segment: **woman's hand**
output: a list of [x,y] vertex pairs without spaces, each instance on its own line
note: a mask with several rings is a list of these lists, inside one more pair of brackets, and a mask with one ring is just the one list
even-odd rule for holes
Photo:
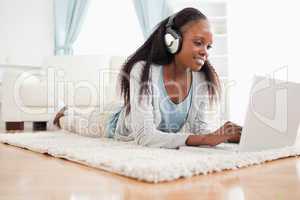
[[191,146],[207,145],[211,146],[215,146],[221,143],[228,142],[226,141],[231,142],[238,143],[240,139],[242,128],[242,127],[235,124],[231,122],[226,122],[224,125],[214,132],[206,135],[190,135],[186,141],[186,145]]
[[227,141],[231,143],[239,143],[241,135],[242,129],[242,127],[236,124],[229,121],[228,121],[220,128],[216,131],[218,135],[219,134],[229,135],[230,137]]

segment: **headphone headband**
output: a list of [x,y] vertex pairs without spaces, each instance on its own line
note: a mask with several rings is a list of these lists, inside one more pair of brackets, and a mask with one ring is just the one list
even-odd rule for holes
[[166,23],[166,28],[169,28],[173,26],[174,24],[174,18],[175,18],[177,13],[174,14],[170,16],[167,24]]

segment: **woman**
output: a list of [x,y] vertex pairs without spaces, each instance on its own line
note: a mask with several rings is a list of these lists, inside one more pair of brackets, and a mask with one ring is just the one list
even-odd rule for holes
[[[116,112],[112,114],[106,124],[106,136],[125,141],[134,141],[140,145],[165,148],[176,148],[186,145],[192,146],[207,145],[213,146],[225,142],[239,142],[242,127],[228,121],[221,127],[214,131],[210,130],[207,118],[211,111],[218,102],[221,90],[218,76],[208,60],[208,51],[212,45],[212,34],[207,17],[198,10],[194,8],[185,8],[176,14],[169,17],[161,22],[141,47],[126,61],[121,70],[120,77],[121,94],[124,99],[124,105]],[[64,115],[62,111],[56,118],[54,122],[59,125],[60,117]]]

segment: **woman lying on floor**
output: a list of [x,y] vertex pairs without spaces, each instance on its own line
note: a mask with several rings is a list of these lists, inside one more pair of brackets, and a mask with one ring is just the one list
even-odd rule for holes
[[[121,94],[124,99],[124,105],[109,116],[107,121],[100,115],[88,118],[96,123],[95,130],[101,136],[114,138],[123,141],[134,141],[140,145],[165,148],[176,148],[186,145],[192,146],[205,145],[213,146],[225,142],[239,142],[242,128],[234,123],[228,122],[216,130],[208,129],[212,125],[207,120],[209,115],[214,112],[213,108],[218,104],[221,91],[220,87],[219,78],[214,69],[210,64],[208,58],[208,52],[212,44],[212,34],[207,17],[198,10],[193,8],[185,8],[176,14],[169,17],[161,22],[143,45],[126,61],[121,70],[120,77]],[[80,128],[76,128],[77,119],[66,120],[65,108],[55,116],[54,124],[74,132],[81,132]]]

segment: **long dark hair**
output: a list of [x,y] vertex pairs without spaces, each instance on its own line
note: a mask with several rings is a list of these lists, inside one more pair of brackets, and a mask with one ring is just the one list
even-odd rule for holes
[[[164,36],[166,29],[166,24],[168,23],[169,17],[159,23],[157,27],[144,43],[142,46],[137,49],[137,51],[130,56],[123,65],[119,77],[120,81],[121,97],[123,94],[124,101],[124,105],[127,105],[126,116],[130,111],[130,83],[129,81],[130,73],[135,63],[141,61],[145,61],[142,72],[141,81],[140,79],[141,87],[139,92],[140,96],[143,94],[149,95],[149,87],[148,83],[149,79],[149,73],[151,64],[162,65],[170,64],[174,58],[174,55],[168,52],[164,42]],[[207,59],[200,71],[203,71],[209,84],[208,85],[209,100],[212,102],[219,96],[220,92],[220,84],[218,76],[213,67]],[[190,22],[195,21],[202,19],[207,20],[207,17],[198,10],[194,8],[185,8],[177,13],[175,18],[173,20],[174,24],[173,24],[172,28],[180,32],[180,28]]]

